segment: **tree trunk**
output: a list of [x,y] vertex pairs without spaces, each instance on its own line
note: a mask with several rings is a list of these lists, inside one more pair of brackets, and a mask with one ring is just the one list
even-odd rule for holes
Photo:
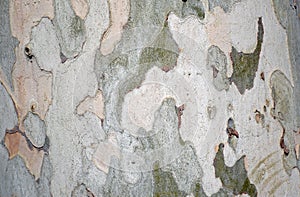
[[260,0],[180,0],[172,1],[140,0],[0,0],[0,7],[0,155],[0,196],[165,196],[298,196],[300,192],[300,23],[299,1]]

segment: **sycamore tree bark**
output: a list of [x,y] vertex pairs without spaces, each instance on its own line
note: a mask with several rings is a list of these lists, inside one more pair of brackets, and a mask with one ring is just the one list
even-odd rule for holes
[[17,196],[169,196],[298,196],[300,192],[300,17],[299,0],[180,0],[168,1],[146,0],[0,0],[0,197]]

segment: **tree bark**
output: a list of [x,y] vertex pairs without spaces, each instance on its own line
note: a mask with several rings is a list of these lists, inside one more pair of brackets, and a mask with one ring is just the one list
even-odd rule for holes
[[0,138],[0,196],[218,196],[298,196],[300,192],[300,38],[300,28],[299,1],[259,0],[181,0],[172,1],[140,0],[20,0],[0,0]]

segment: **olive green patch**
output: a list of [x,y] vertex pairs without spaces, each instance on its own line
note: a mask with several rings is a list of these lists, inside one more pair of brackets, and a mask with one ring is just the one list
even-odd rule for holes
[[179,190],[178,187],[178,186],[171,172],[168,172],[164,171],[160,168],[158,163],[157,162],[154,166],[153,174],[154,188],[153,196],[156,197],[180,197],[188,195],[184,192]]
[[[225,145],[221,143],[219,146],[219,150],[216,154],[213,165],[214,165],[216,178],[220,178],[224,189],[229,191],[230,192],[234,195],[242,194],[245,193],[251,196],[257,196],[257,190],[254,184],[251,184],[246,171],[244,162],[245,155],[240,158],[232,167],[229,167],[225,165],[223,150]],[[224,191],[220,191],[218,192],[223,192],[224,194]]]
[[153,63],[158,62],[162,64],[160,65],[175,65],[177,60],[178,54],[174,53],[175,52],[169,51],[161,48],[157,48],[147,47],[142,51],[140,62],[139,62],[140,64]]
[[258,25],[257,42],[256,48],[253,53],[248,53],[238,52],[233,46],[230,54],[233,65],[233,73],[231,77],[231,81],[234,82],[238,89],[241,94],[245,94],[244,93],[246,89],[250,90],[253,86],[254,78],[255,78],[258,67],[260,54],[262,46],[263,40],[264,30],[261,16],[258,21]]
[[201,184],[200,183],[196,183],[194,187],[193,192],[194,197],[207,197],[206,193],[205,193]]

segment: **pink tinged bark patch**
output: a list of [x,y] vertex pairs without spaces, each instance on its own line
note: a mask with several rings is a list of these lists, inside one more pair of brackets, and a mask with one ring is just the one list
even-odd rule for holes
[[[48,108],[52,101],[51,92],[52,78],[52,74],[49,72],[41,71],[34,59],[32,62],[25,63],[25,67],[19,67],[19,69],[16,69],[14,73],[15,90],[15,94],[18,104],[17,108],[19,119],[23,120],[28,112],[28,111],[32,111],[34,113],[38,114],[43,121],[44,119]],[[21,120],[20,125],[20,129],[24,130],[23,124]]]
[[89,5],[87,1],[88,0],[71,0],[71,4],[74,11],[76,15],[80,17],[81,19],[85,19],[85,18],[88,13],[89,9]]
[[[24,51],[28,42],[29,43],[32,27],[38,24],[42,17],[47,17],[52,20],[54,16],[54,8],[51,0],[37,1],[33,0],[25,1],[27,2],[13,0],[10,4],[10,14],[12,34],[18,39],[20,43],[16,48],[16,61],[12,75],[13,79],[14,91],[13,93],[18,113],[18,118],[21,122],[29,110],[33,110],[43,119],[50,103],[51,103],[51,93],[52,75],[49,73],[41,70],[37,65],[33,57],[30,61]],[[23,125],[20,125],[20,129],[23,130]]]
[[22,47],[24,43],[28,42],[29,40],[31,29],[33,26],[37,24],[42,17],[48,17],[53,20],[54,14],[54,6],[53,8],[52,0],[46,0],[40,1],[32,0],[22,1],[16,0],[12,0],[10,4],[10,14],[12,34],[16,37],[17,37],[20,42],[20,47]]
[[4,143],[9,153],[9,159],[13,159],[14,157],[18,155],[24,160],[25,164],[29,171],[35,178],[36,180],[40,177],[41,169],[43,161],[44,154],[45,152],[34,147],[29,147],[28,143],[25,136],[20,133],[22,132],[17,131],[13,133],[7,133],[5,134]]
[[111,53],[114,49],[115,45],[121,40],[122,33],[123,31],[123,27],[127,22],[129,15],[130,8],[130,4],[129,0],[109,0],[110,16],[110,25],[106,32],[105,33],[101,41],[101,45],[100,50],[103,55],[107,55]]
[[88,97],[83,101],[81,102],[77,108],[77,112],[79,115],[83,115],[85,113],[89,111],[90,112],[94,113],[99,119],[103,120],[104,118],[104,103],[102,93],[99,89],[96,93],[95,97]]

